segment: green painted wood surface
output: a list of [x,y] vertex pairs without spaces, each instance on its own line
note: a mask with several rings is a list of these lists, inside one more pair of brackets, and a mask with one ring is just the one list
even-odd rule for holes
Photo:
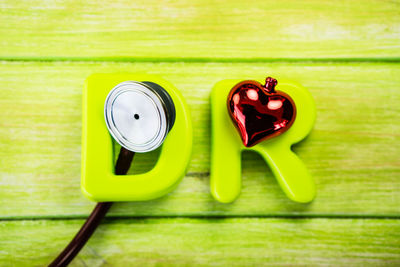
[[[81,91],[85,78],[93,72],[147,72],[161,75],[181,89],[192,111],[195,137],[193,158],[187,175],[176,190],[160,200],[140,203],[118,203],[113,206],[108,218],[74,262],[73,266],[129,266],[226,265],[243,266],[278,265],[400,266],[400,157],[400,101],[400,1],[316,1],[206,1],[99,1],[88,4],[81,1],[7,1],[0,2],[0,84],[0,252],[0,266],[44,266],[54,257],[78,229],[94,204],[84,198],[79,189],[80,173]],[[307,86],[317,102],[318,119],[311,136],[294,148],[315,177],[318,193],[316,200],[310,205],[295,204],[285,197],[262,159],[251,153],[244,154],[242,195],[235,203],[228,205],[216,203],[209,194],[210,130],[209,94],[214,83],[225,78],[262,78],[267,75],[294,80]],[[134,172],[147,171],[157,156],[157,152],[135,158]]]
[[399,37],[400,33],[400,15],[398,1],[367,0],[363,1],[343,0],[339,1],[317,0],[304,1],[288,0],[281,1],[263,0],[248,1],[238,0],[228,2],[203,0],[187,1],[153,1],[144,0],[136,1],[126,0],[110,2],[106,0],[95,1],[90,4],[85,1],[24,1],[4,0],[0,6],[3,11],[0,17],[0,57],[6,58],[23,57],[72,57],[141,58],[157,60],[161,58],[206,58],[210,59],[221,58],[341,58],[353,58],[400,57]]
[[[2,183],[4,188],[0,213],[3,217],[14,216],[48,216],[67,215],[82,216],[89,212],[93,204],[84,198],[79,190],[80,172],[81,101],[82,84],[86,76],[93,72],[118,71],[148,72],[161,75],[179,88],[187,101],[192,113],[194,129],[193,155],[187,176],[175,191],[163,199],[149,202],[117,204],[112,214],[125,215],[270,215],[299,213],[304,214],[387,215],[400,216],[400,158],[399,130],[400,113],[399,98],[400,66],[396,64],[301,64],[297,63],[239,64],[135,63],[5,63],[0,66],[1,103],[3,114],[0,131],[2,143],[1,159]],[[317,103],[317,120],[311,136],[304,142],[296,146],[295,150],[309,168],[316,181],[318,196],[312,205],[295,204],[285,197],[265,163],[256,155],[249,153],[244,155],[244,176],[243,191],[237,202],[228,205],[215,203],[209,193],[210,137],[209,125],[210,121],[209,96],[212,84],[224,78],[251,77],[262,77],[268,74],[278,78],[289,77],[301,83],[310,90]],[[138,155],[134,166],[138,171],[148,167],[145,161],[155,155]],[[28,198],[31,205],[25,205]]]
[[[315,266],[319,265],[342,266],[395,266],[400,264],[400,226],[397,220],[323,219],[244,219],[228,218],[224,219],[164,219],[108,220],[100,226],[95,235],[70,266],[232,266],[289,266]],[[40,266],[45,262],[49,262],[74,234],[83,222],[83,220],[68,220],[64,221],[6,221],[0,223],[0,234],[6,234],[6,238],[0,239],[0,250],[8,252],[0,254],[0,260],[16,266],[29,262],[31,266]]]

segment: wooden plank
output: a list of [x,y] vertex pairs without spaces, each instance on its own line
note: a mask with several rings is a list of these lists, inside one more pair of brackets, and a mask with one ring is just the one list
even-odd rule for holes
[[[268,63],[263,64],[215,63],[204,64],[190,63],[57,63],[3,62],[0,66],[0,103],[2,114],[0,122],[0,171],[1,197],[0,213],[2,217],[85,216],[94,205],[80,193],[81,93],[84,80],[91,72],[146,72],[160,75],[173,83],[181,90],[191,109],[194,127],[194,151],[188,175],[176,190],[166,197],[155,201],[139,203],[119,203],[111,210],[114,215],[158,216],[193,215],[261,215],[291,215],[328,216],[333,215],[400,216],[400,168],[399,155],[400,109],[399,102],[400,64],[358,64]],[[256,154],[244,153],[242,194],[236,202],[228,205],[218,203],[210,197],[208,173],[210,163],[209,94],[214,83],[224,78],[263,78],[267,74],[279,78],[288,78],[299,82],[308,88],[316,99],[318,116],[314,131],[308,139],[295,147],[296,152],[309,168],[316,181],[318,196],[311,205],[296,204],[287,199],[281,191],[264,162]],[[135,160],[135,170],[142,171],[148,168],[153,155],[139,155]]]
[[124,58],[144,58],[163,59],[184,58],[188,59],[239,58],[351,58],[400,57],[400,10],[397,1],[364,0],[360,1],[343,0],[339,1],[317,0],[303,1],[289,0],[281,1],[265,0],[246,1],[238,0],[226,2],[205,0],[187,1],[135,1],[123,0],[111,3],[107,1],[89,3],[80,0],[51,2],[47,1],[19,1],[7,0],[1,2],[0,31],[0,58],[29,57],[49,58],[56,57],[74,57],[85,58],[102,57],[119,59]]
[[[174,219],[148,219],[142,220],[129,219],[108,221],[101,225],[92,238],[70,266],[101,266],[105,265],[120,266],[279,266],[295,265],[310,266],[320,265],[339,266],[395,266],[400,264],[400,225],[398,220],[326,219]],[[0,265],[17,266],[27,265],[34,266],[42,266],[49,263],[69,241],[83,222],[82,220],[52,221],[0,221]]]

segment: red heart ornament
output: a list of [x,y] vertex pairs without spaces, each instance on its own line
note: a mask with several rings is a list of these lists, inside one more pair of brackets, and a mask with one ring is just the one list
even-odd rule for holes
[[229,93],[227,101],[228,111],[233,122],[239,132],[243,143],[247,148],[255,145],[262,141],[266,140],[279,135],[288,130],[295,120],[296,114],[296,108],[293,100],[286,93],[279,91],[274,91],[277,84],[277,80],[270,77],[267,77],[265,85],[253,80],[243,81],[234,86]]

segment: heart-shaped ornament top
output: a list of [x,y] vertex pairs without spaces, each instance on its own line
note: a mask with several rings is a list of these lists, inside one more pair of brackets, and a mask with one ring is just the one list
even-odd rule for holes
[[247,147],[254,146],[260,142],[279,135],[288,130],[295,120],[296,114],[296,108],[293,100],[286,93],[274,90],[278,80],[268,77],[264,86],[257,81],[249,80],[240,82],[232,88],[228,96],[227,102],[228,110],[233,122],[238,130],[243,143]]

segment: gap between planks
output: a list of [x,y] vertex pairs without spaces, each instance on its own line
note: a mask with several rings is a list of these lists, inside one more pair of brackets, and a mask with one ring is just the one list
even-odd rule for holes
[[273,62],[282,63],[348,63],[400,63],[400,57],[389,57],[343,58],[205,58],[201,57],[197,58],[172,58],[130,57],[0,57],[0,61],[9,62],[128,62],[132,63],[136,62],[161,63],[275,63]]
[[[371,214],[303,214],[283,213],[281,214],[247,214],[241,215],[198,215],[194,214],[192,215],[170,214],[166,215],[158,214],[150,216],[115,215],[107,215],[105,220],[125,220],[163,219],[175,219],[179,218],[186,219],[211,219],[215,220],[234,219],[255,219],[259,218],[270,219],[294,219],[298,220],[309,219],[344,219],[342,220],[351,219],[361,219],[365,220],[388,219],[392,220],[395,219],[400,219],[400,215],[380,214],[381,215]],[[87,218],[88,214],[78,215],[74,214],[68,215],[59,214],[61,215],[27,216],[10,216],[0,217],[0,222],[5,221],[29,221],[52,220],[56,221],[63,220],[83,220]]]

